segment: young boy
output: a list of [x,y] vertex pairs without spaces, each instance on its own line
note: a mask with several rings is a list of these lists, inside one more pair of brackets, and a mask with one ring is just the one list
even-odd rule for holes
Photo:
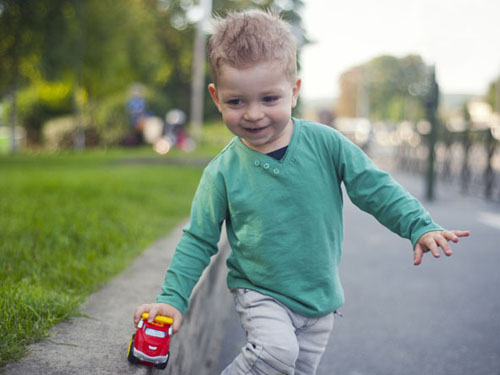
[[164,281],[162,291],[154,303],[138,307],[134,317],[136,324],[143,312],[148,311],[151,320],[158,314],[173,317],[175,333],[188,307],[189,295],[215,252],[224,221],[232,251],[227,260],[228,270],[227,283],[235,298],[236,307],[247,335],[248,342],[239,355],[224,371],[224,375],[245,374],[315,374],[333,326],[334,312],[345,302],[338,274],[343,230],[341,182],[350,198],[361,209],[373,215],[385,226],[396,233],[411,240],[414,248],[414,264],[419,265],[425,252],[430,251],[436,258],[440,256],[439,246],[447,256],[452,254],[448,241],[458,242],[458,238],[470,234],[465,231],[446,231],[436,224],[422,206],[386,173],[378,170],[362,151],[332,128],[293,118],[290,113],[297,103],[301,82],[296,75],[296,44],[288,25],[276,16],[255,10],[242,13],[229,14],[225,19],[218,20],[209,44],[209,53],[213,82],[209,87],[209,92],[226,125],[236,136],[205,169],[193,201],[190,223],[186,227]]

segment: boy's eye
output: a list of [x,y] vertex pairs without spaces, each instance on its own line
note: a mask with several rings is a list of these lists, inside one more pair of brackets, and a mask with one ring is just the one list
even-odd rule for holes
[[263,98],[263,102],[268,103],[272,103],[278,100],[280,98],[277,96],[266,96]]
[[226,103],[231,106],[237,106],[241,104],[242,102],[242,100],[240,99],[231,99],[226,102]]

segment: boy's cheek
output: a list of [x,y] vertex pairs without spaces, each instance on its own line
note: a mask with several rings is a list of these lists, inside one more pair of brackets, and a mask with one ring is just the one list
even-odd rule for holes
[[231,133],[235,134],[233,135],[238,135],[236,131],[236,128],[230,124],[224,119],[223,120],[225,125]]
[[222,114],[222,118],[227,127],[232,131],[237,125],[238,121],[237,117],[226,111],[222,111],[221,114]]

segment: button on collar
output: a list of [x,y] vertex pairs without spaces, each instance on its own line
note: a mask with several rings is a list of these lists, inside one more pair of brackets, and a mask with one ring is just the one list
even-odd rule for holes
[[261,165],[259,164],[261,164],[259,160],[255,160],[254,163],[254,165],[257,167]]
[[267,170],[267,168],[268,170],[270,166],[269,163],[264,163],[263,166],[263,168]]

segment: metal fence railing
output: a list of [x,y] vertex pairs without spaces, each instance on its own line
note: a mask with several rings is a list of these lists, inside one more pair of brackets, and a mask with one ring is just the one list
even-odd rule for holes
[[[500,141],[491,129],[471,130],[459,132],[442,131],[435,146],[435,160],[434,169],[436,178],[458,185],[462,192],[481,196],[494,200],[500,201]],[[429,154],[428,143],[424,140],[416,146],[403,141],[398,148],[397,157],[399,168],[409,171],[425,173],[428,167],[428,158]]]

